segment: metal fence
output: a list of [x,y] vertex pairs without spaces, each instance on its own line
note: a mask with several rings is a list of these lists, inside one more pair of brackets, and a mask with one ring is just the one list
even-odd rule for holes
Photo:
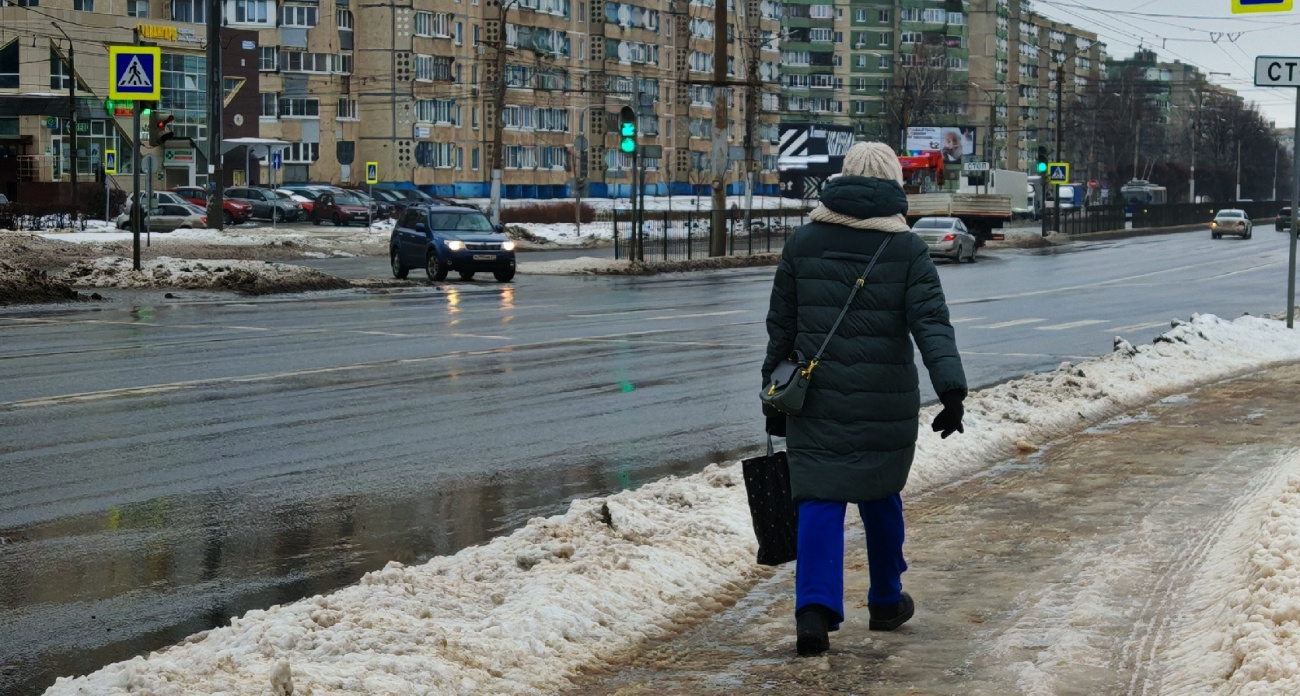
[[1251,219],[1273,218],[1287,203],[1279,201],[1261,201],[1257,202],[1233,202],[1137,206],[1133,207],[1132,228],[1160,227],[1197,224],[1208,224],[1219,210],[1233,208],[1244,210]]
[[[647,211],[641,223],[639,238],[631,211],[619,210],[612,215],[616,258],[646,261],[677,261],[709,258],[711,211]],[[807,208],[793,208],[751,210],[749,226],[746,230],[743,210],[727,211],[727,256],[741,256],[780,252],[793,229],[809,222]]]
[[1075,210],[1063,211],[1063,215],[1060,225],[1060,232],[1068,235],[1101,232],[1126,229],[1126,206],[1118,205],[1102,206],[1094,205]]

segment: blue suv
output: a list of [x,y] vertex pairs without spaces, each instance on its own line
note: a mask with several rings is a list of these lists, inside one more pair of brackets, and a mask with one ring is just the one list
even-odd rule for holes
[[450,271],[456,270],[462,280],[471,280],[478,271],[492,272],[498,282],[509,282],[514,278],[516,270],[515,242],[507,238],[500,226],[493,226],[484,214],[473,208],[435,205],[416,205],[405,209],[390,236],[390,258],[393,275],[399,279],[406,278],[410,269],[423,266],[430,281],[444,281]]

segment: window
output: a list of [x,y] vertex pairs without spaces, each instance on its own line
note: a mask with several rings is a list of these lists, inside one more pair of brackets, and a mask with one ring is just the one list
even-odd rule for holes
[[891,23],[891,10],[880,10],[878,14],[878,19],[880,23]]
[[342,67],[338,62],[338,56],[322,53],[311,53],[299,51],[280,51],[279,68],[287,72],[330,73],[333,66]]
[[430,82],[433,80],[434,68],[434,61],[433,56],[416,54],[415,59],[415,80],[419,81]]
[[414,32],[416,36],[425,37],[429,37],[433,36],[433,13],[429,12],[416,12],[414,20]]
[[284,5],[281,9],[280,22],[283,27],[315,27],[318,23],[318,10],[317,6],[295,5]]
[[557,147],[550,146],[539,148],[539,166],[543,169],[550,169],[563,170],[567,168],[568,164],[568,150],[564,147]]
[[902,32],[900,35],[900,44],[907,45],[920,43],[922,40],[922,34],[919,32]]
[[277,48],[273,46],[264,46],[259,48],[259,71],[270,72],[278,70],[279,64],[278,58],[279,54]]
[[887,47],[891,45],[891,34],[880,34],[878,44],[883,47]]
[[[479,127],[479,107],[475,106],[471,108],[471,128],[476,129]],[[477,153],[477,150],[474,151]]]
[[813,19],[834,19],[833,8],[831,5],[811,5],[809,8],[809,17]]
[[462,22],[455,22],[454,26],[453,37],[454,43],[457,45],[462,45],[463,39],[463,26]]
[[73,5],[75,11],[94,12],[94,0],[74,0]]
[[55,49],[51,46],[50,51],[50,88],[61,93],[67,90],[69,86],[68,75],[65,61]]
[[358,120],[358,115],[357,100],[344,97],[338,99],[337,119]]
[[965,25],[966,23],[964,14],[960,12],[948,12],[946,18],[947,24],[957,26]]
[[149,18],[149,7],[148,0],[127,0],[127,14],[129,17],[144,18]]
[[578,12],[578,20],[581,24],[586,22],[586,2],[580,2]]
[[[461,150],[452,143],[443,143],[423,142],[417,147],[416,156],[417,162],[424,167],[448,169],[458,166]],[[445,227],[446,223],[439,224]]]
[[438,99],[422,99],[416,101],[416,119],[420,122],[439,124],[460,125],[457,117],[454,100]]
[[867,22],[867,9],[856,9],[854,12],[854,22],[859,23],[863,23]]
[[947,14],[945,10],[941,9],[925,9],[923,16],[924,23],[942,24],[946,22],[947,18]]
[[854,67],[861,68],[868,68],[868,56],[865,54],[858,54],[854,56]]
[[235,0],[234,22],[246,24],[270,24],[273,14],[271,10],[272,4],[269,0]]
[[284,118],[319,118],[319,100],[312,98],[282,98],[279,103],[279,115]]
[[505,156],[505,167],[511,169],[536,169],[538,165],[537,152],[537,148],[532,146],[523,146],[514,145],[506,147]]
[[832,39],[832,30],[828,28],[813,28],[809,30],[809,41],[816,43],[830,43]]
[[471,157],[472,169],[477,170],[480,166],[480,152],[478,148],[473,148],[471,152]]
[[892,65],[892,56],[888,55],[880,55],[880,69],[885,70],[891,69]]
[[265,92],[260,93],[261,107],[260,116],[263,118],[274,118],[278,117],[279,94],[272,92]]
[[353,30],[353,15],[349,10],[343,9],[338,9],[336,12],[336,22],[337,26],[340,31],[349,31]]
[[18,42],[16,39],[0,48],[0,88],[17,88],[19,84],[19,77],[20,63]]
[[478,25],[473,25],[473,37],[474,35],[473,45],[478,46],[481,41],[481,27]]
[[311,142],[293,142],[284,152],[283,162],[287,163],[312,163],[319,159],[319,143]]

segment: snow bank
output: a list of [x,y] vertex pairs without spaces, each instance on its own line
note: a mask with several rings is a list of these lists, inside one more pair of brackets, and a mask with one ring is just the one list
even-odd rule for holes
[[[559,689],[585,665],[621,658],[643,641],[730,603],[762,572],[752,561],[755,549],[738,463],[679,479],[666,479],[630,492],[574,502],[567,514],[534,520],[508,537],[412,568],[393,563],[346,590],[248,614],[227,627],[200,634],[171,649],[107,667],[84,678],[59,680],[46,694],[206,693],[259,694],[267,692],[273,674],[307,693],[517,694]],[[1007,383],[971,395],[964,434],[942,440],[927,426],[938,407],[925,408],[909,492],[931,488],[1022,450],[1164,396],[1277,362],[1300,359],[1300,335],[1276,321],[1247,317],[1230,322],[1208,315],[1177,324],[1152,345],[1136,348],[1118,338],[1112,355]],[[1300,549],[1300,542],[1283,538],[1289,549]]]
[[248,294],[261,294],[345,288],[350,286],[348,281],[302,266],[259,261],[237,260],[191,260],[162,257],[142,262],[140,271],[133,271],[131,258],[111,256],[87,261],[76,262],[63,272],[63,278],[73,286],[86,287],[216,289],[233,290]]
[[0,305],[13,304],[23,304],[78,299],[79,295],[65,281],[49,277],[47,273],[10,264],[0,259]]
[[[712,209],[711,195],[698,196],[645,196],[645,209],[649,211],[692,211],[696,210],[707,211]],[[773,209],[784,208],[794,210],[800,209],[803,205],[802,201],[774,196],[753,196],[753,209]],[[628,210],[631,206],[630,199],[625,198],[583,198],[582,202],[601,212],[615,209]],[[575,199],[502,199],[502,208],[543,205],[567,202],[576,202]],[[459,199],[482,210],[487,210],[491,200],[484,198]],[[743,208],[745,196],[727,196],[727,207]]]
[[1199,577],[1189,589],[1183,609],[1184,620],[1173,626],[1160,693],[1169,694],[1266,694],[1284,696],[1300,693],[1300,618],[1300,455],[1289,453],[1278,467],[1274,480],[1237,511],[1234,521],[1207,554]]
[[624,273],[629,269],[631,264],[628,260],[618,260],[611,258],[579,257],[579,258],[540,262],[518,261],[517,266],[520,274],[540,275],[602,274],[613,274]]
[[[153,232],[150,243],[165,245],[171,243],[204,244],[218,246],[259,246],[291,244],[306,247],[327,247],[344,243],[386,246],[393,224],[392,220],[381,220],[368,227],[341,227],[324,226],[308,228],[264,227],[231,227],[224,230],[206,229],[182,229],[171,232]],[[62,242],[91,244],[128,241],[134,239],[131,232],[106,228],[102,230],[81,232],[50,231],[39,233],[43,238]]]
[[583,223],[580,231],[575,223],[511,223],[506,226],[506,234],[517,240],[543,245],[550,244],[565,246],[592,246],[602,242],[613,241],[613,225],[609,222]]

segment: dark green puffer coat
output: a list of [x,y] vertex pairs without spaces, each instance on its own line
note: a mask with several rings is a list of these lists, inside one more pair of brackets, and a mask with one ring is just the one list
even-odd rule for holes
[[[903,490],[912,464],[917,435],[920,397],[912,340],[919,349],[936,394],[957,390],[965,395],[966,381],[940,281],[926,244],[912,232],[890,233],[858,229],[844,225],[813,222],[797,229],[785,246],[776,274],[766,323],[770,339],[761,375],[765,386],[775,365],[798,349],[810,360],[838,315],[853,285],[884,238],[893,236],[814,371],[802,415],[787,418],[787,448],[794,498],[855,502],[885,498]],[[894,193],[886,180],[841,177],[827,184],[821,203],[834,212],[864,219],[906,212],[906,199],[900,187]]]

